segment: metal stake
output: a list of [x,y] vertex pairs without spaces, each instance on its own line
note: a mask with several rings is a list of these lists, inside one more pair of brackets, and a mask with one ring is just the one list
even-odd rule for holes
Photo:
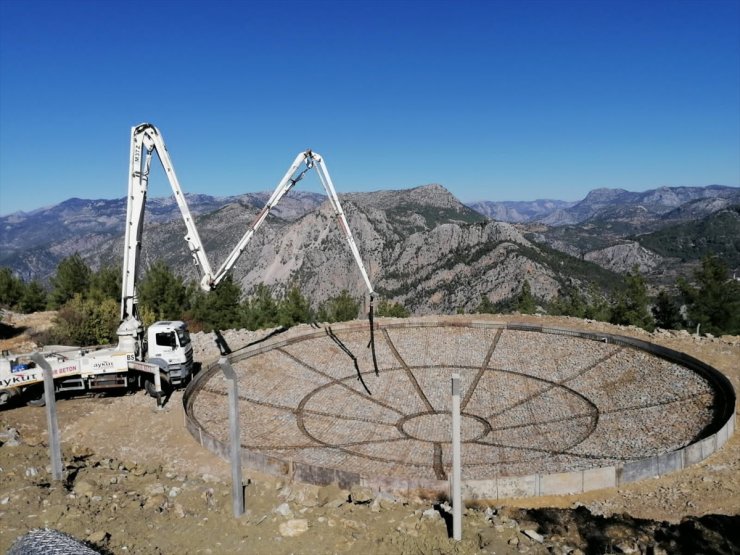
[[461,425],[460,402],[460,375],[456,373],[452,375],[452,480],[451,497],[453,513],[453,540],[461,542],[462,528],[461,520],[462,514],[461,475]]
[[227,358],[222,356],[218,362],[221,369],[228,382],[229,421],[230,433],[230,456],[232,480],[232,492],[233,512],[235,517],[239,517],[245,514],[245,495],[242,481],[240,433],[238,405],[238,391],[237,378],[235,373]]
[[36,364],[43,369],[44,379],[44,391],[49,439],[49,444],[52,474],[53,480],[62,480],[62,469],[63,471],[56,407],[52,370],[50,365],[43,356],[36,352],[30,357]]

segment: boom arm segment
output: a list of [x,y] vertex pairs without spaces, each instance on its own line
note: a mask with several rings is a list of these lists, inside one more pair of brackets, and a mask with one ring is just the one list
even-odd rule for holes
[[[186,240],[196,265],[200,266],[202,274],[201,288],[209,292],[220,283],[242,255],[250,240],[282,197],[312,168],[316,168],[318,175],[336,215],[340,228],[344,233],[370,295],[370,308],[369,312],[371,339],[368,346],[372,348],[373,362],[377,373],[373,331],[373,304],[374,292],[323,158],[310,150],[298,154],[286,173],[263,208],[215,274],[212,270],[161,134],[152,124],[145,123],[132,128],[124,253],[121,310],[121,323],[117,332],[119,336],[119,349],[134,350],[137,357],[143,350],[144,329],[137,313],[136,283],[143,226],[144,213],[152,155],[155,149],[166,173],[187,229]],[[299,171],[301,164],[306,166]]]
[[[201,287],[206,290],[210,290],[220,282],[238,260],[256,231],[264,222],[270,212],[287,192],[311,169],[315,168],[336,215],[340,228],[344,233],[370,295],[375,295],[366,271],[331,179],[322,157],[316,153],[308,150],[298,154],[286,173],[265,205],[255,218],[250,227],[221,266],[216,274],[212,276],[205,274],[201,283]],[[301,172],[297,173],[302,163],[306,166]]]
[[186,240],[196,263],[201,266],[204,275],[211,275],[212,271],[189,209],[161,134],[157,128],[146,123],[132,128],[130,163],[127,206],[127,218],[125,236],[122,289],[121,319],[136,318],[136,274],[138,267],[138,259],[141,247],[141,239],[152,152],[156,151],[166,173],[187,229]]
[[145,206],[152,155],[155,149],[166,173],[187,229],[186,240],[196,265],[200,266],[202,277],[200,285],[203,290],[210,291],[222,281],[243,253],[254,234],[264,222],[271,211],[288,191],[311,169],[316,168],[318,175],[336,215],[340,227],[347,239],[351,251],[372,299],[374,292],[323,158],[310,150],[298,154],[269,199],[235,247],[214,274],[177,177],[161,133],[155,126],[145,123],[132,128],[123,270],[120,336],[140,336],[144,332],[137,314],[136,284]]
[[[215,275],[208,273],[204,274],[201,284],[201,288],[208,291],[220,283],[242,254],[257,229],[263,224],[270,212],[285,194],[296,184],[311,167],[305,153],[299,153],[269,199],[235,247],[225,260]],[[294,177],[300,165],[305,161],[307,166],[298,176]]]
[[316,165],[317,173],[328,196],[337,217],[340,227],[345,234],[352,253],[367,287],[370,295],[373,296],[374,292],[350,229],[345,215],[340,204],[338,197],[327,169],[322,157],[318,154],[307,151],[308,155],[315,161]]

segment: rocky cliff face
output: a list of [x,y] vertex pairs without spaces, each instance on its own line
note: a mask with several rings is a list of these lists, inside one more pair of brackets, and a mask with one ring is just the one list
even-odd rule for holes
[[[557,293],[559,276],[547,263],[531,259],[537,248],[509,224],[489,221],[461,203],[445,189],[437,184],[406,190],[342,195],[341,201],[373,286],[381,298],[402,302],[416,314],[453,312],[461,308],[472,311],[485,295],[494,303],[517,294],[525,279],[529,280],[534,296],[549,299]],[[295,284],[316,304],[346,289],[358,298],[366,292],[366,287],[328,200],[316,208],[314,198],[291,198],[291,192],[281,210],[269,217],[266,223],[255,235],[232,273],[247,294],[261,281],[279,293]],[[213,270],[218,268],[250,225],[261,205],[252,198],[239,198],[195,219]],[[59,259],[77,250],[93,268],[109,264],[119,264],[123,245],[122,232],[77,234],[39,251],[38,261],[29,250],[22,253],[26,268],[53,270]],[[182,221],[153,217],[145,221],[141,257],[143,271],[157,259],[163,259],[173,270],[189,279],[200,279],[183,239],[185,228]]]
[[625,243],[590,252],[585,255],[585,259],[596,263],[603,267],[619,273],[629,272],[636,266],[640,273],[647,273],[653,270],[663,261],[663,257],[643,247],[638,242],[627,242]]
[[[59,260],[76,252],[84,253],[94,266],[109,263],[121,249],[123,232],[126,218],[126,197],[116,199],[103,199],[89,200],[73,198],[57,205],[28,212],[20,212],[0,217],[0,265],[10,267],[24,279],[46,279],[54,273]],[[241,206],[244,211],[255,211],[268,200],[270,193],[262,192],[229,197],[218,197],[196,194],[184,194],[194,217],[211,214],[229,206]],[[181,223],[181,215],[174,197],[148,199],[145,216],[146,225],[150,228],[171,223],[173,228],[184,227]],[[294,220],[319,206],[325,199],[323,195],[307,192],[293,191],[290,196],[285,198],[275,210],[276,216],[286,220]],[[118,250],[114,251],[110,245],[115,245]]]
[[[342,203],[373,286],[381,297],[403,303],[416,314],[453,312],[459,308],[475,309],[484,295],[494,302],[508,298],[519,291],[525,279],[529,279],[534,295],[549,299],[557,293],[558,284],[555,273],[548,267],[533,261],[521,249],[534,246],[509,224],[483,221],[441,187],[434,185],[405,191],[343,196]],[[330,205],[326,204],[294,222],[273,223],[254,243],[234,270],[234,275],[247,292],[260,281],[281,291],[295,282],[312,301],[319,302],[345,289],[358,296],[366,289],[344,237],[338,229]]]
[[[595,263],[608,270],[609,276],[601,275],[602,283],[617,280],[611,272],[628,272],[636,263],[642,272],[658,274],[671,281],[680,269],[664,272],[675,254],[663,251],[659,257],[639,234],[658,226],[675,224],[720,211],[740,198],[740,189],[730,187],[664,188],[642,193],[605,189],[595,190],[574,206],[554,200],[507,204],[506,209],[528,218],[536,212],[554,223],[586,220],[574,225],[513,225],[489,219],[461,203],[443,187],[435,184],[405,190],[347,194],[340,197],[374,288],[382,298],[402,302],[416,314],[441,313],[475,309],[485,296],[494,303],[515,296],[527,279],[536,298],[552,299],[563,282],[574,283],[574,276],[562,274],[580,268],[574,284],[592,281]],[[324,196],[293,190],[283,199],[251,242],[232,274],[247,294],[261,281],[280,293],[295,283],[316,304],[346,289],[359,297],[366,289],[330,206]],[[120,263],[125,215],[125,199],[109,201],[71,199],[56,207],[0,217],[0,265],[11,267],[25,279],[50,277],[63,257],[79,252],[93,268]],[[187,197],[210,260],[216,270],[248,227],[269,196],[267,192],[217,199],[202,194]],[[153,198],[148,202],[141,257],[143,270],[158,259],[163,259],[171,268],[188,279],[200,279],[184,241],[185,229],[173,200]],[[538,246],[546,242],[563,255]],[[519,229],[529,229],[526,238]]]

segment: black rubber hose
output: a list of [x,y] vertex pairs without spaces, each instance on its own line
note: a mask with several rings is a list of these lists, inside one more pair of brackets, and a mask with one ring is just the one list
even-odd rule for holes
[[369,314],[370,336],[370,340],[368,346],[371,349],[373,364],[376,376],[378,376],[379,372],[378,368],[375,348],[374,333],[374,297],[371,293],[370,298]]

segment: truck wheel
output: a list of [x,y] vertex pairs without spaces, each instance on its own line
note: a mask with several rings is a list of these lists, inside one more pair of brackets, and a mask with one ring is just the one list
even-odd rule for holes
[[5,405],[9,403],[12,397],[10,391],[3,389],[4,390],[0,390],[0,406]]
[[37,407],[44,407],[46,403],[45,393],[43,385],[41,387],[35,386],[28,388],[25,393],[26,401],[26,405]]
[[[153,377],[147,377],[144,382],[144,388],[149,396],[156,398],[157,396]],[[171,385],[169,381],[164,375],[160,375],[160,381],[162,390],[161,395],[166,396],[170,394],[172,390]]]

